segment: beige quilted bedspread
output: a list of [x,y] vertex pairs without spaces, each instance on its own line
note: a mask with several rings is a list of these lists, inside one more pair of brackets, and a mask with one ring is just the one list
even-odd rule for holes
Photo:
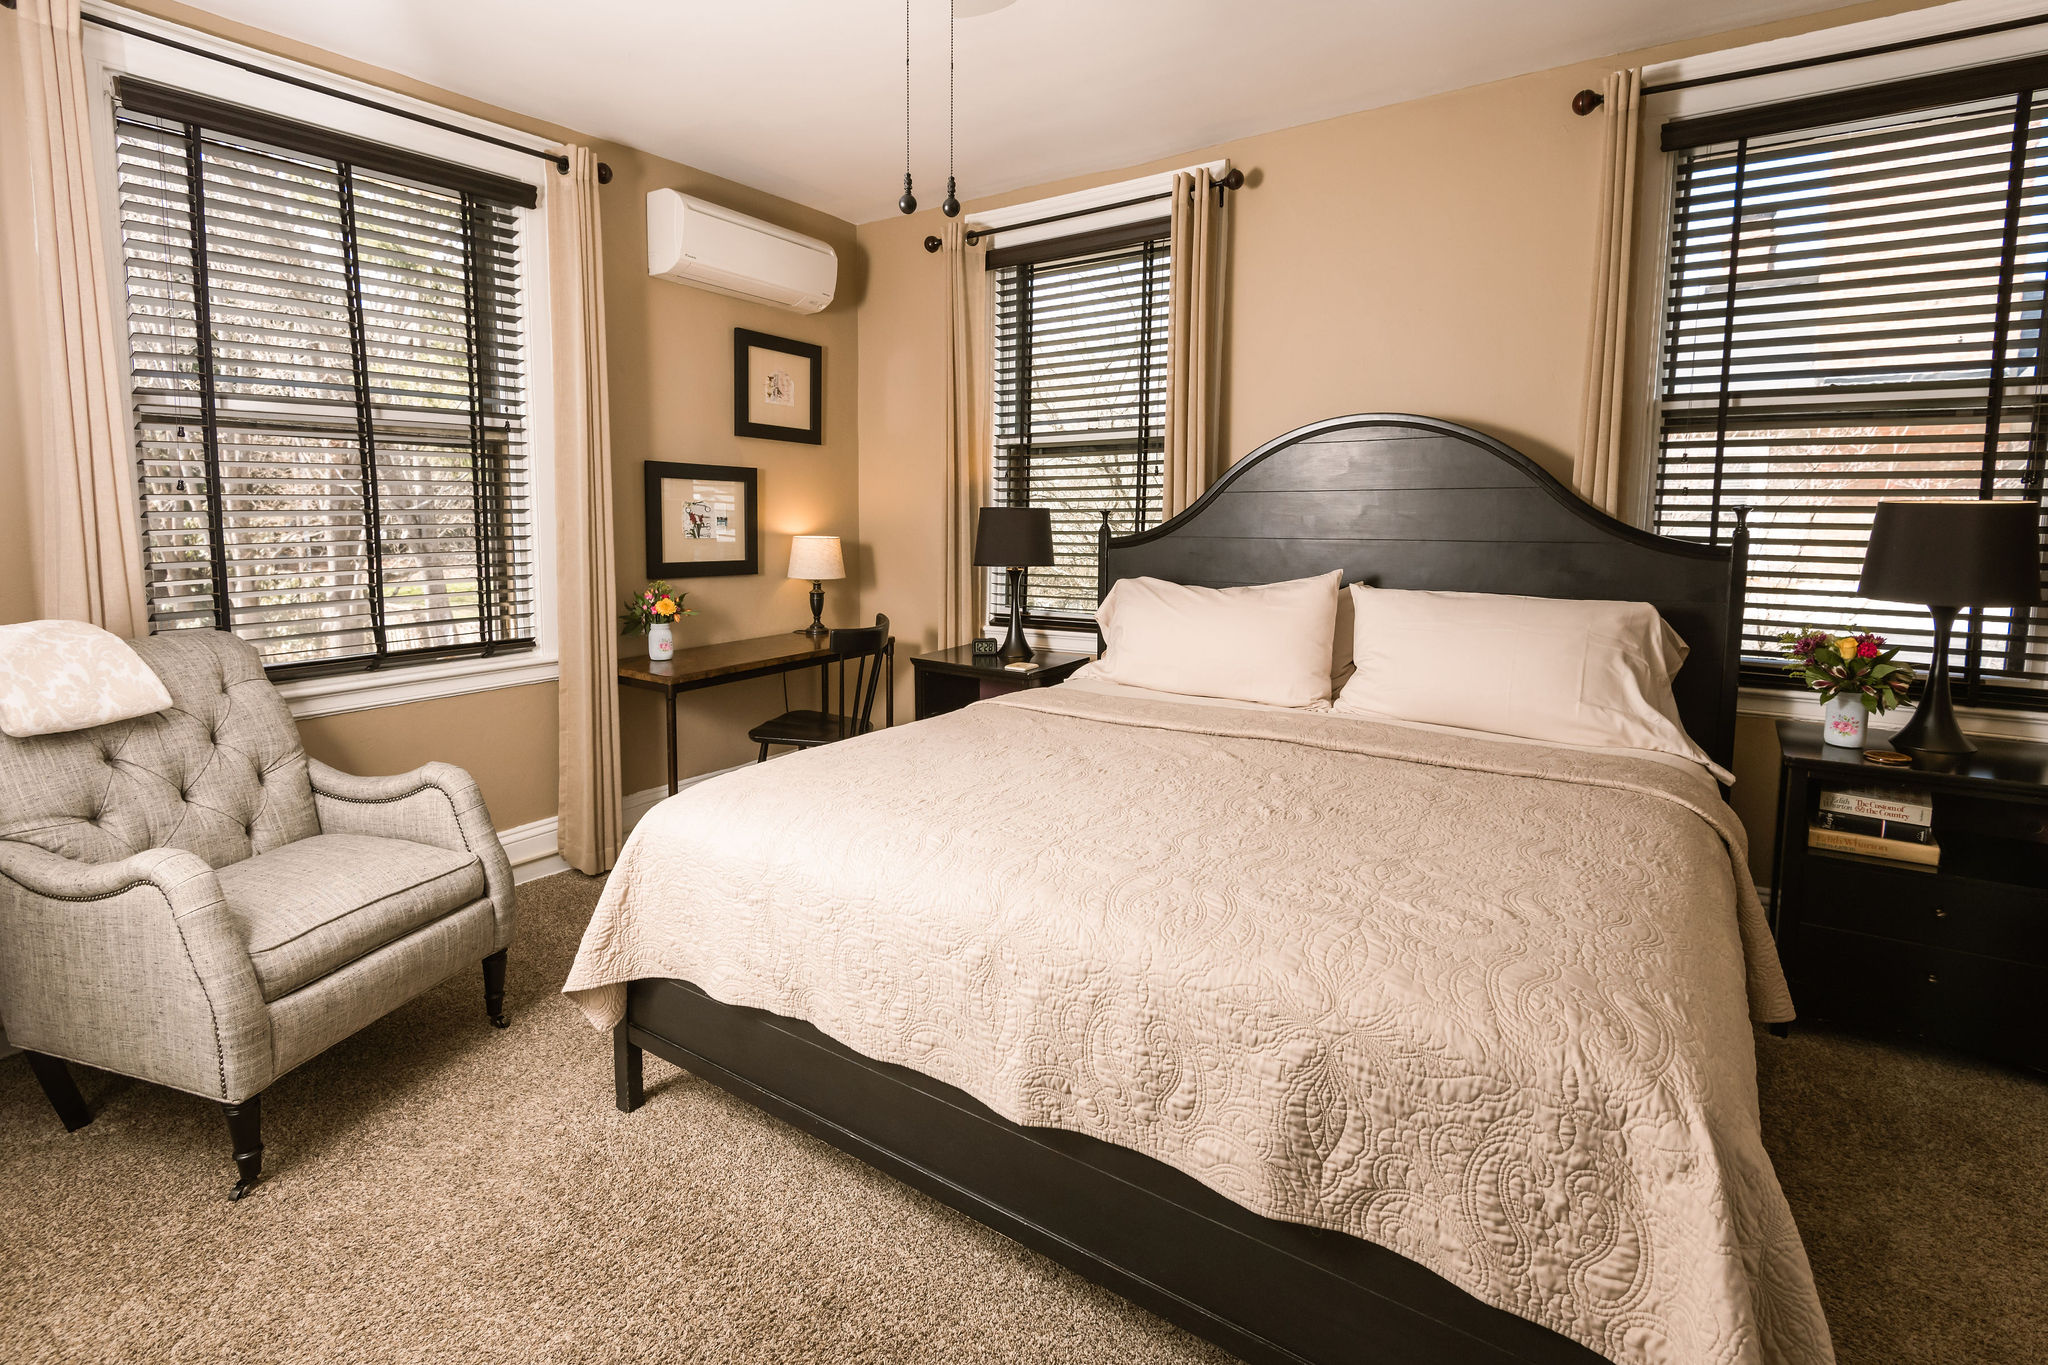
[[1050,689],[993,702],[721,777],[662,803],[636,828],[590,924],[566,988],[597,1027],[616,1022],[631,978],[681,977],[721,1000],[804,1019],[858,1051],[953,1083],[1015,1122],[1081,1131],[1162,1159],[1261,1214],[1351,1233],[1400,1252],[1490,1303],[1547,1325],[1619,1362],[1831,1362],[1832,1351],[1802,1245],[1760,1138],[1750,1021],[1790,1018],[1790,1002],[1744,861],[1742,831],[1706,777],[1640,758],[1451,736],[1329,715],[1237,711]]

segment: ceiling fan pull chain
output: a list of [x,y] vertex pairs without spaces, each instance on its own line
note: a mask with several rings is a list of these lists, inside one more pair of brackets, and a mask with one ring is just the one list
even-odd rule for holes
[[899,212],[907,215],[915,212],[917,204],[912,187],[911,162],[911,0],[905,0],[904,118],[905,170],[903,194],[898,201]]
[[941,206],[942,212],[947,218],[958,217],[961,207],[955,189],[955,28],[957,0],[948,0],[948,172],[946,196]]

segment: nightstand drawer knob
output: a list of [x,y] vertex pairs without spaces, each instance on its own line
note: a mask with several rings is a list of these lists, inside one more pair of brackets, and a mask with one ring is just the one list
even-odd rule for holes
[[1939,907],[1934,908],[1934,916],[1938,918],[1943,918],[1947,917],[1947,912],[1945,908]]
[[1929,973],[1926,979],[1929,984],[1938,984],[1939,978],[1937,973]]

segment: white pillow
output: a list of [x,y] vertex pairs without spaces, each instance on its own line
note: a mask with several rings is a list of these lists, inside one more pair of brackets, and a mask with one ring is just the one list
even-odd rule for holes
[[1286,707],[1302,707],[1329,700],[1340,573],[1333,571],[1313,578],[1227,589],[1195,587],[1144,577],[1119,580],[1097,611],[1106,651],[1088,674],[1102,680],[1169,693],[1237,700]]
[[155,713],[169,707],[173,702],[157,675],[124,640],[98,627],[76,621],[44,620],[0,627],[0,731],[17,738],[78,730]]
[[1656,751],[1714,766],[1683,730],[1670,684],[1689,651],[1682,640],[1648,603],[1574,600],[1487,594],[1379,589],[1358,585],[1351,588],[1355,608],[1354,673],[1333,708],[1558,743]]

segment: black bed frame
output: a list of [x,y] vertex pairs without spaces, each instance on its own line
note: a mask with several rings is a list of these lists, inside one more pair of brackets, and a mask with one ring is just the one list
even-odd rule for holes
[[[1432,1365],[1587,1365],[1602,1358],[1560,1334],[1484,1303],[1402,1255],[1343,1234],[1260,1217],[1155,1159],[1080,1134],[1012,1125],[961,1091],[913,1071],[861,1056],[800,1021],[716,1002],[685,981],[638,980],[614,1036],[617,1106],[629,1113],[641,1103],[643,1048],[730,1091],[1257,1365],[1426,1362]],[[1152,531],[1101,543],[1100,591],[1139,574],[1212,587],[1265,583],[1339,569],[1375,586],[1652,602],[1692,649],[1675,687],[1681,715],[1694,739],[1723,765],[1732,758],[1747,531],[1739,522],[1727,547],[1655,537],[1594,510],[1525,456],[1478,432],[1435,418],[1363,414],[1316,423],[1279,437],[1240,461],[1187,510]]]

